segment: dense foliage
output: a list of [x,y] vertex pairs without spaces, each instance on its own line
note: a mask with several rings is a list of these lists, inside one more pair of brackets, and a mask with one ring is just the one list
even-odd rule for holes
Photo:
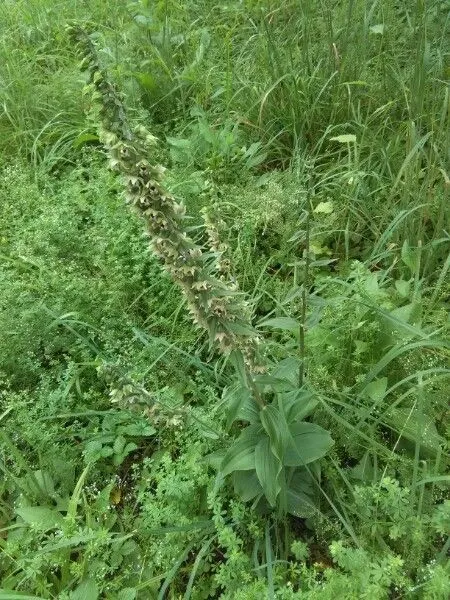
[[450,540],[448,378],[448,317],[450,137],[448,5],[441,1],[232,0],[225,2],[159,0],[52,2],[48,0],[3,0],[0,15],[0,600],[193,599],[443,599],[450,597]]

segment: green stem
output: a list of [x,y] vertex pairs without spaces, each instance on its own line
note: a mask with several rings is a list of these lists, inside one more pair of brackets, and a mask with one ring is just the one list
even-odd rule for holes
[[308,190],[307,201],[306,236],[305,243],[306,248],[305,255],[303,286],[301,300],[302,298],[302,304],[300,317],[299,336],[299,346],[300,362],[298,380],[300,389],[303,386],[304,380],[306,353],[305,341],[306,319],[309,281],[310,259],[310,231],[311,209],[311,185]]

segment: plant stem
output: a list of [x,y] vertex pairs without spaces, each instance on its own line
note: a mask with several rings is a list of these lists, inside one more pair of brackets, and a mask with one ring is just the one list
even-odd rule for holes
[[311,210],[311,198],[312,188],[311,181],[308,188],[307,199],[306,237],[305,242],[306,249],[304,253],[304,269],[303,286],[301,300],[302,304],[300,317],[299,336],[299,343],[300,363],[298,377],[299,388],[301,388],[304,382],[306,354],[305,341],[306,318],[309,283],[310,255],[310,232]]

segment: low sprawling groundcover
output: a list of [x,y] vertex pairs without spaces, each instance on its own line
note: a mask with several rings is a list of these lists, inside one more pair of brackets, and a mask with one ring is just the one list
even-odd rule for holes
[[448,4],[442,1],[290,0],[199,1],[2,0],[0,18],[0,599],[117,600],[174,599],[444,599],[450,597],[448,467],[448,315],[450,143]]

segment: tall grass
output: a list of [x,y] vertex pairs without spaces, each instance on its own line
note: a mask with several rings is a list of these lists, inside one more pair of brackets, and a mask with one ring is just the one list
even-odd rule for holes
[[45,0],[5,0],[0,7],[0,149],[4,156],[26,155],[34,161],[35,165],[46,163],[49,169],[58,163],[62,166],[73,157],[73,142],[84,130],[83,104],[79,89],[79,77],[70,53],[70,43],[64,33],[64,27],[68,21],[75,18],[101,20],[106,28],[119,26],[125,6],[115,2],[106,13],[103,3],[96,1],[87,3],[77,1],[69,3],[63,2],[50,3]]
[[[407,238],[414,245],[421,243],[427,257],[423,264],[431,274],[445,254],[441,242],[448,198],[449,165],[448,160],[449,133],[448,55],[445,44],[449,25],[448,15],[440,3],[416,2],[407,7],[397,9],[392,2],[370,3],[364,0],[354,0],[331,7],[325,2],[299,3],[291,2],[230,3],[212,8],[206,2],[200,10],[187,2],[177,10],[170,2],[164,3],[164,11],[141,2],[134,2],[134,15],[139,24],[137,38],[140,52],[147,48],[136,76],[142,87],[143,100],[152,115],[162,109],[176,127],[177,117],[189,122],[192,109],[200,104],[213,128],[224,127],[223,115],[231,115],[245,139],[262,142],[266,157],[259,170],[284,168],[313,159],[321,193],[331,195],[342,208],[349,230],[368,236],[368,245],[385,231],[398,211],[409,211],[401,224],[393,229],[389,243],[400,244]],[[345,146],[329,139],[343,134],[356,135],[350,154]],[[163,87],[150,83],[157,76]],[[163,27],[164,34],[154,35]],[[175,45],[169,52],[167,44]],[[172,58],[163,59],[164,52]]]

